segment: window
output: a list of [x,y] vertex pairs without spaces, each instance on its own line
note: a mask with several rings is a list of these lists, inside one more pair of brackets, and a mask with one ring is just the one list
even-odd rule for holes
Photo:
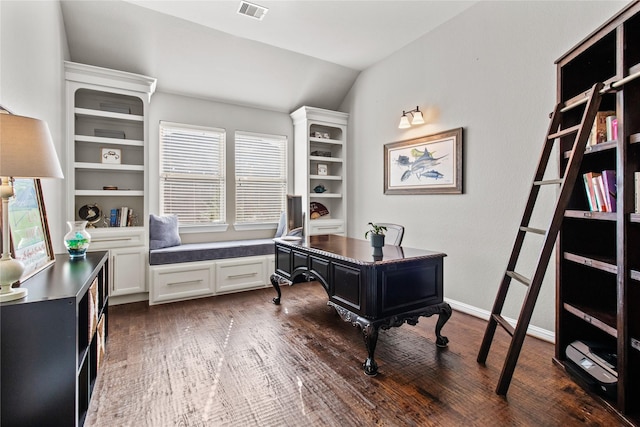
[[286,136],[267,135],[242,132],[235,132],[235,168],[236,190],[236,224],[251,224],[278,223],[281,213],[285,210],[287,187],[287,140]]
[[160,206],[163,214],[177,214],[181,225],[202,225],[223,224],[225,220],[225,163],[224,158],[226,133],[224,129],[200,127],[166,122],[160,122]]

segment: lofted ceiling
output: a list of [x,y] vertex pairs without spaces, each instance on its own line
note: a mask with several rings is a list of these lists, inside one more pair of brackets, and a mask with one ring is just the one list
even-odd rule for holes
[[240,1],[123,1],[119,0],[79,1],[60,1],[72,61],[148,75],[158,78],[158,90],[252,107],[289,112],[302,105],[311,105],[323,108],[337,109],[360,72],[435,28],[473,5],[477,1],[368,1],[364,0],[344,1],[315,0],[281,1],[252,1],[270,9],[262,21],[237,14]]

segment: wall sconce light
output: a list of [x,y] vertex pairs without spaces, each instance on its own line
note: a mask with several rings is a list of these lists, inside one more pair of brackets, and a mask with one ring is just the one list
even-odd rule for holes
[[[425,122],[422,113],[417,105],[416,109],[408,111],[403,111],[398,128],[403,129],[409,128],[413,125],[424,124]],[[411,113],[412,117],[411,123],[406,115]]]

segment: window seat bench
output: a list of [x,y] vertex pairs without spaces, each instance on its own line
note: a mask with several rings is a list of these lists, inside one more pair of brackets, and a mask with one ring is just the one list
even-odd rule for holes
[[270,238],[264,239],[244,240],[186,244],[149,251],[149,304],[153,305],[271,286],[268,278],[275,268],[274,255],[274,241]]

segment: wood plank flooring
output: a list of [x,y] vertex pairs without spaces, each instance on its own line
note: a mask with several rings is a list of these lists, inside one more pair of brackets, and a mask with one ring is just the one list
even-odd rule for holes
[[447,349],[438,349],[435,345],[434,327],[437,317],[421,318],[417,326],[406,325],[381,332],[375,355],[381,372],[375,377],[367,377],[361,368],[366,352],[360,330],[341,320],[333,308],[326,306],[327,296],[320,284],[312,282],[283,288],[282,305],[271,304],[275,291],[266,289],[152,307],[139,303],[111,307],[106,358],[97,381],[85,426],[492,426],[622,426],[620,420],[574,384],[563,371],[552,363],[553,345],[527,336],[507,398],[494,394],[508,340],[504,331],[498,330],[486,366],[477,364],[476,359],[486,322],[455,311],[442,332],[450,341]]

